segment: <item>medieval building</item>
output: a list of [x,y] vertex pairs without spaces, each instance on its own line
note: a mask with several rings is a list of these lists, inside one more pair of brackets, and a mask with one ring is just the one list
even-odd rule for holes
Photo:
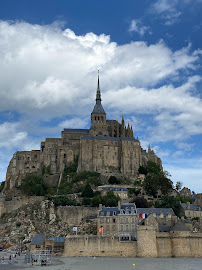
[[41,142],[41,149],[29,151],[17,151],[13,156],[8,167],[6,179],[6,188],[10,188],[20,185],[22,179],[26,173],[41,173],[44,167],[49,167],[52,175],[53,181],[58,181],[61,174],[66,166],[71,163],[78,157],[78,172],[85,171],[91,171],[100,173],[107,176],[114,175],[120,177],[124,176],[132,180],[137,177],[138,170],[141,165],[146,165],[148,160],[152,161],[161,166],[161,161],[149,146],[148,151],[142,149],[139,139],[134,137],[132,126],[128,125],[126,128],[125,122],[123,116],[120,124],[117,120],[107,120],[105,111],[101,102],[101,94],[98,73],[98,82],[96,94],[96,102],[91,115],[91,124],[90,129],[70,129],[66,128],[62,131],[61,138],[47,138],[45,142]]

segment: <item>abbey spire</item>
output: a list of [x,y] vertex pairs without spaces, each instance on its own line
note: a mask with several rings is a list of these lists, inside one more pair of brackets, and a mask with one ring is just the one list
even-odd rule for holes
[[98,81],[96,95],[96,103],[92,112],[94,114],[105,114],[105,112],[103,107],[101,103],[101,93],[100,89],[99,76],[99,69],[98,71]]

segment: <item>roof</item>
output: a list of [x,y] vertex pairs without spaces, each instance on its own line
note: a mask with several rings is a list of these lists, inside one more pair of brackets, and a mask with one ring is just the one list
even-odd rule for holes
[[123,140],[126,141],[130,141],[139,142],[139,140],[138,139],[126,137],[122,138],[117,137],[101,136],[84,136],[80,139],[91,140],[89,139],[104,140],[119,141]]
[[200,205],[190,204],[184,203],[179,204],[181,205],[184,210],[198,211],[202,211],[202,207]]
[[103,107],[101,103],[99,104],[100,103],[96,103],[92,112],[92,113],[97,114],[105,114],[104,108]]
[[65,238],[63,237],[50,237],[49,240],[53,240],[55,242],[65,242]]
[[64,131],[62,132],[69,133],[87,133],[88,134],[89,133],[89,129],[70,129],[64,128]]
[[171,230],[174,231],[189,231],[189,229],[181,222],[179,222],[173,226]]
[[160,225],[159,223],[159,232],[170,232],[170,227],[166,225]]
[[116,215],[120,212],[119,211],[118,207],[103,207],[102,210],[99,211],[99,216],[118,216]]
[[106,190],[119,191],[128,191],[128,189],[127,188],[115,187],[102,187],[102,190]]
[[114,123],[118,123],[118,121],[116,120],[107,120],[105,121],[109,124]]
[[146,213],[150,214],[153,213],[157,213],[155,214],[159,215],[163,212],[164,215],[168,215],[168,213],[172,213],[170,214],[175,215],[172,208],[137,208],[137,211],[141,214]]
[[42,245],[44,243],[45,239],[45,235],[41,235],[37,234],[33,237],[31,244],[32,245]]

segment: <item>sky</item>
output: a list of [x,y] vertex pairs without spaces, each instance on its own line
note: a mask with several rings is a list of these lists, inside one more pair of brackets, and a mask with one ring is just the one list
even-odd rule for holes
[[202,192],[202,29],[202,0],[109,0],[96,1],[92,0],[17,0],[0,0],[0,182],[5,180],[6,170],[15,151],[40,149],[40,142],[44,141],[46,137],[60,137],[63,128],[90,128],[90,114],[95,103],[95,96],[97,84],[97,70],[100,69],[100,83],[102,99],[102,103],[107,114],[107,119],[115,119],[120,122],[123,114],[127,123],[133,124],[134,137],[138,137],[143,148],[147,149],[149,145],[162,160],[164,170],[169,171],[173,182],[181,181],[183,185],[196,192]]

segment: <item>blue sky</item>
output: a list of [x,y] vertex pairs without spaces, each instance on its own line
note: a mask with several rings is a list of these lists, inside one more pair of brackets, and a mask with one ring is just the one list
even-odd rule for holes
[[90,115],[94,104],[97,79],[97,69],[100,68],[100,77],[103,105],[107,114],[107,118],[121,120],[122,115],[133,125],[134,136],[139,138],[143,148],[147,148],[149,143],[162,160],[164,169],[171,172],[173,182],[180,181],[196,192],[202,192],[202,80],[202,19],[202,0],[143,0],[129,1],[113,0],[109,1],[79,0],[70,1],[62,0],[0,0],[0,140],[0,182],[5,179],[6,170],[13,153],[18,150],[26,150],[39,149],[41,141],[48,137],[59,137],[63,128],[88,128],[90,124]]

